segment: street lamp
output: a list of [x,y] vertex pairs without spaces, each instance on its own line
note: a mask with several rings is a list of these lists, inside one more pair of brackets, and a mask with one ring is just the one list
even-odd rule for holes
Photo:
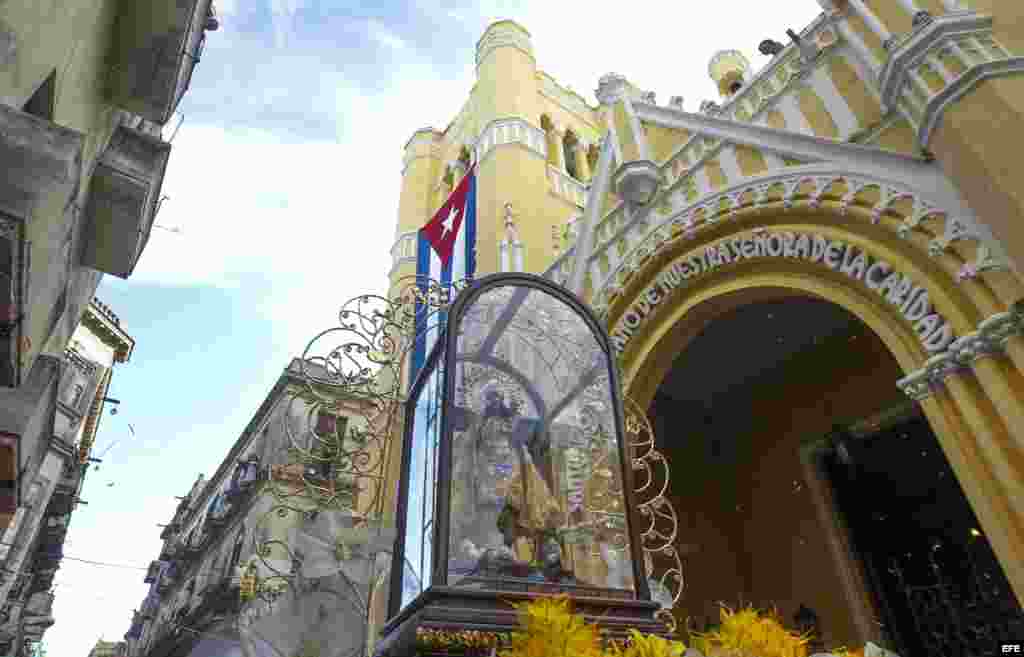
[[515,611],[509,604],[545,595],[568,594],[578,610],[616,637],[628,628],[663,634],[645,571],[638,507],[633,498],[632,450],[625,448],[621,394],[607,334],[587,307],[565,289],[537,276],[515,272],[487,276],[462,291],[449,311],[445,334],[438,339],[412,386],[406,403],[396,541],[393,561],[389,618],[376,652],[381,656],[417,654],[416,635],[426,630],[457,631],[467,628],[499,634],[516,629]]

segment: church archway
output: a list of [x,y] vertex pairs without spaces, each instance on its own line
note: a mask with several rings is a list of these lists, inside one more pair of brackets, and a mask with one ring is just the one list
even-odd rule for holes
[[[1013,408],[1021,406],[1018,363],[1005,353],[994,358],[1009,398],[997,399],[990,373],[977,372],[977,365],[949,357],[952,339],[975,335],[977,325],[995,312],[1006,315],[1007,306],[991,295],[979,302],[978,294],[962,288],[913,243],[884,238],[881,227],[832,213],[770,214],[762,209],[714,226],[698,240],[678,239],[640,267],[608,310],[608,324],[619,341],[624,384],[640,405],[651,410],[656,423],[659,391],[677,360],[702,335],[731,314],[765,304],[816,303],[842,310],[888,363],[867,391],[887,391],[874,403],[845,409],[839,425],[865,421],[902,403],[913,409],[908,422],[918,421],[947,461],[981,527],[974,529],[991,544],[1018,600],[1024,588],[1020,515],[1010,502],[1023,473],[1012,461],[1019,428],[1013,425]],[[860,561],[845,556],[842,530],[824,526],[839,506],[835,496],[819,490],[815,522],[825,555],[830,549],[835,599],[842,599],[842,611],[818,612],[833,616],[845,613],[846,629],[832,621],[833,631],[855,640],[870,636],[879,614],[877,598]],[[878,261],[928,291],[932,309],[952,329],[948,340],[933,341],[930,348],[916,316],[908,317],[905,304],[892,302],[887,292],[878,290],[879,268],[869,286],[862,271]],[[901,378],[934,367],[936,362],[947,362],[944,372],[953,374],[942,386],[929,384],[928,395],[910,400],[896,387]],[[796,253],[793,245],[800,234],[851,247],[851,255],[832,253],[832,267],[825,260]],[[814,465],[800,460],[800,444],[787,452],[804,471],[802,486],[822,488],[807,472]],[[745,257],[741,252],[759,237],[777,240],[770,248],[753,247]],[[717,264],[705,256],[709,247],[728,249]],[[858,251],[868,256],[860,272],[848,269]],[[722,349],[720,367],[729,372],[731,359],[729,349]],[[672,268],[688,261],[692,270],[682,282],[684,271]],[[688,569],[706,572],[689,557]],[[680,478],[679,467],[673,462],[673,479]],[[814,430],[822,441],[830,430]],[[828,362],[821,362],[824,376],[828,377]],[[699,424],[688,435],[700,437]],[[749,330],[761,330],[762,323],[754,323]],[[740,413],[735,408],[718,413]]]

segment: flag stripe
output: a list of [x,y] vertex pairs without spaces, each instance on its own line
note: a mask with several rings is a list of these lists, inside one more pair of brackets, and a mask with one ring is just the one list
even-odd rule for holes
[[[475,196],[476,186],[475,167],[471,167],[465,179],[460,182],[430,220],[417,233],[417,283],[423,294],[428,292],[430,281],[438,282],[446,290],[450,291],[453,283],[474,277],[476,266],[476,207]],[[416,336],[413,348],[410,377],[410,384],[414,382],[435,344],[440,337],[447,318],[447,312],[439,312],[430,317],[430,308],[417,304],[416,315]],[[456,213],[457,230],[453,236],[446,232],[448,225],[444,221],[452,216],[453,209]],[[443,265],[437,249],[445,253],[449,260]]]
[[[415,310],[415,334],[410,375],[410,386],[414,381],[416,376],[423,365],[426,355],[426,338],[425,334],[427,306],[417,302]],[[424,296],[427,292],[427,282],[430,276],[429,268],[431,248],[428,240],[423,236],[422,231],[418,231],[417,238],[417,265],[416,278],[417,286]]]
[[476,262],[476,200],[475,196],[477,179],[476,181],[475,170],[471,172],[472,177],[469,184],[465,206],[465,215],[462,233],[465,241],[463,278],[470,280],[475,276]]

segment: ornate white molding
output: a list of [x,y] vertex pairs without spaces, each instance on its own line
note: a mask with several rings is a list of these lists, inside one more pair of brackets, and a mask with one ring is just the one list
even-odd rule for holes
[[[403,176],[411,163],[415,160],[425,157],[440,157],[438,146],[443,138],[443,134],[431,128],[423,128],[416,131],[408,141],[404,147],[402,173]],[[425,151],[420,146],[426,146]]]
[[551,188],[552,193],[560,197],[581,208],[585,207],[588,186],[570,176],[565,172],[549,164],[547,167],[547,175]]
[[409,231],[399,235],[396,239],[390,251],[392,259],[392,265],[389,271],[389,277],[393,275],[398,268],[407,263],[416,261],[416,245],[417,231]]
[[991,31],[992,18],[971,13],[946,15],[934,19],[908,35],[903,40],[892,45],[889,56],[880,75],[880,90],[884,112],[898,104],[899,91],[909,71],[920,65],[927,55],[943,42],[948,36]]
[[[946,108],[966,94],[985,79],[1024,72],[1024,57],[1014,57],[992,37],[992,18],[967,11],[949,13],[919,24],[913,32],[892,46],[892,51],[880,75],[880,92],[883,112],[896,107],[916,126],[919,145],[925,149]],[[933,90],[921,73],[924,69],[944,80],[941,89]],[[943,63],[943,55],[956,60],[965,70],[955,76]]]
[[542,158],[546,158],[546,141],[544,131],[523,119],[513,117],[508,118],[492,120],[482,131],[476,142],[476,162],[483,162],[489,153],[499,146],[518,145],[534,153]]
[[[541,94],[553,101],[569,112],[578,116],[581,120],[590,122],[596,109],[587,105],[585,101],[573,92],[562,87],[546,73],[538,73],[541,84],[540,89]],[[579,135],[592,142],[597,140],[597,128],[590,128],[591,134]]]
[[[849,190],[840,201],[840,210],[849,206],[860,191],[869,186],[879,189],[880,199],[873,209],[869,221],[876,223],[898,201],[909,198],[913,200],[914,213],[909,228],[905,221],[896,231],[905,238],[926,219],[938,215],[949,218],[951,212],[932,197],[912,188],[895,183],[889,178],[837,167],[829,162],[791,167],[740,182],[689,202],[678,186],[661,197],[664,202],[654,201],[648,213],[629,216],[620,206],[610,212],[597,224],[592,250],[587,260],[593,279],[594,298],[608,302],[618,294],[627,280],[653,255],[677,239],[692,240],[705,229],[728,219],[740,206],[743,198],[751,195],[754,207],[767,203],[769,191],[781,187],[783,208],[794,207],[797,190],[806,183],[813,186],[813,190],[803,202],[812,208],[818,207],[822,196],[831,185],[842,179]],[[946,226],[957,226],[955,239],[981,240],[980,236],[964,227],[964,223],[949,219]]]
[[497,48],[506,47],[511,47],[519,50],[531,58],[534,57],[530,35],[524,28],[511,21],[503,21],[491,25],[477,43],[476,54],[476,62],[477,68],[487,56]]
[[599,80],[598,87],[595,94],[601,105],[611,105],[623,98],[627,96],[628,82],[624,76],[616,73],[609,73],[602,76]]
[[995,314],[980,323],[977,330],[954,341],[945,352],[938,354],[927,360],[923,368],[910,374],[897,382],[897,386],[906,394],[916,401],[928,398],[943,386],[946,378],[970,372],[973,364],[981,358],[998,357],[1004,354],[1006,345],[1012,336],[1024,335],[1024,303],[1018,302],[1008,311]]

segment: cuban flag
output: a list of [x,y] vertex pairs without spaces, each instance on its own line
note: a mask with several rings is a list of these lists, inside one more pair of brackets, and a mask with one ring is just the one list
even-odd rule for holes
[[[417,248],[417,283],[423,293],[427,293],[429,280],[437,281],[446,289],[451,290],[452,283],[473,278],[476,267],[475,249],[476,235],[476,181],[474,164],[469,170],[446,201],[441,206],[430,221],[418,231]],[[410,382],[414,381],[441,332],[446,318],[446,313],[430,314],[429,309],[418,307],[416,314],[416,338],[413,348]]]

